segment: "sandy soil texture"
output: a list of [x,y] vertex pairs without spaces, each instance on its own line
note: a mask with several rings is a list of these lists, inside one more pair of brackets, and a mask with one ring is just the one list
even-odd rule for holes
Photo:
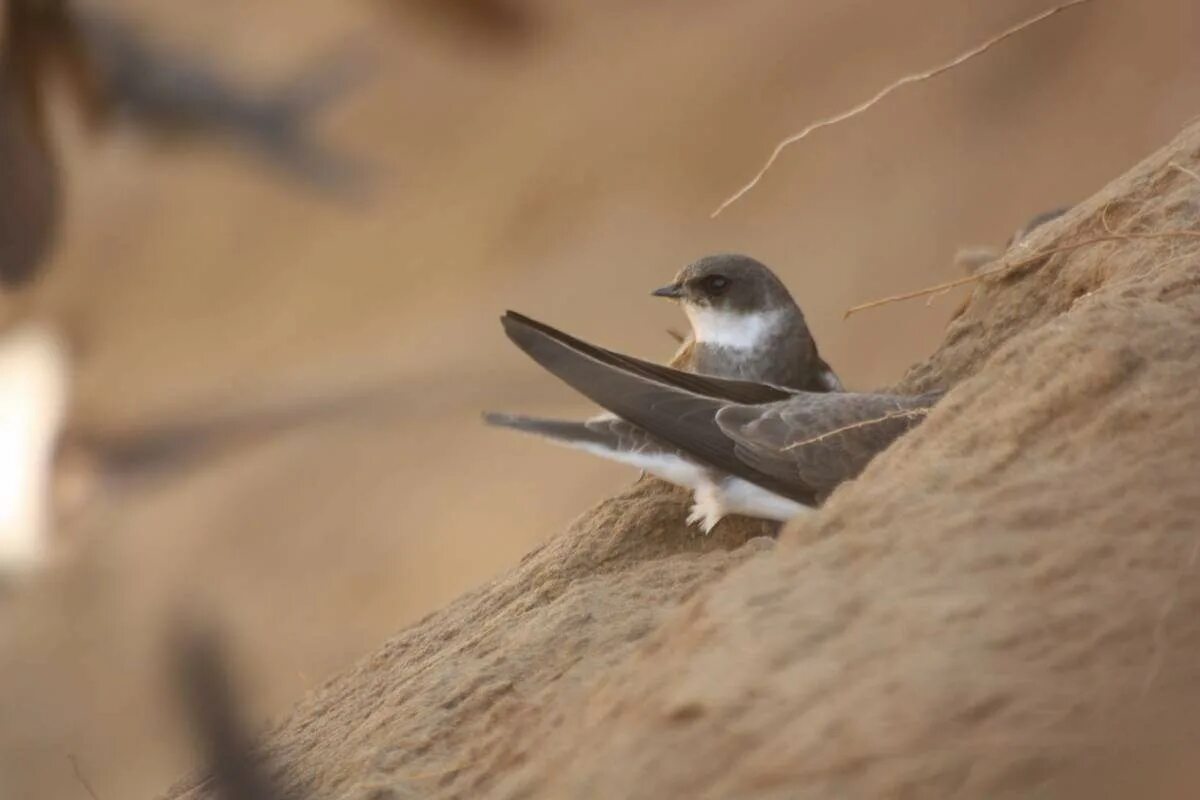
[[[503,576],[420,622],[306,700],[269,738],[269,760],[287,789],[327,798],[407,797],[1022,797],[1055,787],[1079,762],[1123,741],[1124,717],[1171,697],[1177,703],[1200,692],[1200,583],[1197,579],[1200,439],[1195,413],[1200,372],[1200,138],[1199,125],[1005,256],[1012,268],[982,280],[936,353],[900,382],[908,390],[945,384],[952,390],[926,421],[836,492],[820,513],[788,528],[776,544],[731,525],[713,539],[690,538],[677,524],[675,492],[648,482],[599,505]],[[1030,261],[1024,254],[1101,237],[1114,238]],[[168,797],[199,797],[183,786]]]

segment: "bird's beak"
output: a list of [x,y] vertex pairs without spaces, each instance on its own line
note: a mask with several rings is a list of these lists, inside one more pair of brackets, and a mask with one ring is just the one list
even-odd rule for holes
[[665,286],[657,289],[652,292],[652,296],[676,299],[682,298],[684,293],[683,288],[680,284],[676,283]]

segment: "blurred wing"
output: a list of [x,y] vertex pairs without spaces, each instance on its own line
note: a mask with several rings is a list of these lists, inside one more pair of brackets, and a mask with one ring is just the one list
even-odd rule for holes
[[363,165],[310,139],[309,128],[310,117],[362,81],[372,67],[369,53],[360,47],[340,49],[314,64],[276,91],[254,91],[221,75],[209,61],[151,45],[135,26],[114,15],[92,10],[78,18],[107,97],[115,109],[144,129],[165,136],[220,136],[245,147],[248,151],[318,188],[354,199],[366,188],[368,173]]
[[142,477],[182,468],[228,448],[264,441],[300,428],[331,420],[348,418],[363,422],[404,412],[405,404],[413,393],[408,384],[398,379],[385,378],[376,382],[326,391],[313,391],[276,396],[241,408],[230,408],[185,415],[160,423],[123,431],[75,428],[66,431],[66,439],[100,458],[105,473],[119,478]]
[[58,220],[58,190],[55,166],[40,136],[39,121],[29,118],[36,110],[24,104],[7,76],[0,85],[0,288],[16,288],[32,279],[45,259],[53,240]]
[[222,646],[215,633],[186,619],[175,621],[171,657],[171,666],[181,707],[192,729],[193,737],[202,754],[207,774],[196,786],[213,789],[213,796],[225,800],[282,800],[285,796],[273,782],[257,751],[256,742],[244,718],[242,703],[236,695]]

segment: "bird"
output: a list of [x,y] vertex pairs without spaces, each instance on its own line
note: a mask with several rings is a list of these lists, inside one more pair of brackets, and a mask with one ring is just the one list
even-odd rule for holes
[[766,383],[696,374],[656,364],[596,346],[511,310],[500,319],[507,336],[534,361],[609,412],[585,421],[554,420],[486,411],[485,423],[546,437],[556,443],[636,467],[694,492],[687,523],[698,525],[707,535],[723,517],[735,513],[782,522],[815,508],[840,484],[856,476],[875,455],[920,421],[941,396],[940,391],[911,396],[878,393],[810,392]]
[[812,392],[843,391],[842,383],[829,365],[822,359],[801,310],[781,280],[766,265],[744,254],[724,253],[703,257],[680,270],[672,283],[652,291],[652,295],[679,301],[692,329],[668,364],[678,369],[718,377],[753,381]]
[[363,78],[370,65],[370,55],[349,42],[278,87],[254,91],[220,75],[208,62],[150,44],[136,26],[114,14],[63,0],[8,0],[0,10],[0,291],[15,291],[33,282],[45,265],[58,233],[63,212],[61,179],[47,113],[51,89],[61,86],[93,135],[104,133],[122,119],[164,141],[224,138],[312,188],[348,201],[362,198],[370,183],[366,166],[316,142],[310,132],[312,118]]

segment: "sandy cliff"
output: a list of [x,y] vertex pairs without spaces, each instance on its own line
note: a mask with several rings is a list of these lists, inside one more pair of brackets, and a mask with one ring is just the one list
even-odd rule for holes
[[[424,619],[306,699],[267,739],[265,755],[284,787],[322,798],[459,797],[463,798],[674,797],[1029,796],[1114,741],[1115,720],[1200,691],[1200,480],[1200,226],[1200,131],[1199,124],[1004,258],[1028,263],[981,280],[937,352],[908,372],[902,390],[944,385],[952,390],[925,423],[876,460],[858,480],[839,489],[820,513],[791,526],[774,542],[757,523],[725,523],[708,539],[683,528],[679,493],[647,481],[594,508],[503,576]],[[1029,262],[1028,253],[1115,234],[1131,238],[1095,243]],[[204,792],[184,781],[168,797],[197,798]]]

